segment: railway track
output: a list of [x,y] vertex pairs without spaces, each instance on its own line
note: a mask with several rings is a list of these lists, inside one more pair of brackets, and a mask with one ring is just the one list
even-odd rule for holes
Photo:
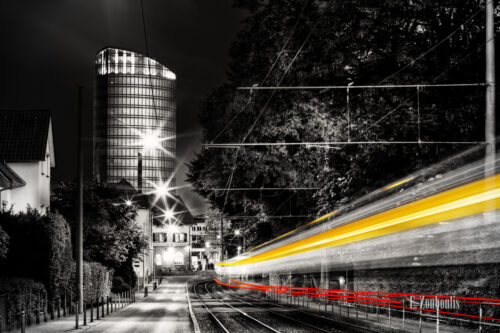
[[[265,309],[267,312],[291,321],[297,322],[312,329],[310,331],[327,332],[360,332],[377,333],[379,331],[366,327],[359,326],[351,323],[343,322],[317,314],[281,304],[260,299],[250,296],[249,298],[243,299],[233,289],[227,288],[223,288],[230,293],[232,299],[260,309]],[[280,312],[274,311],[255,305],[256,302],[263,303],[275,307],[286,309],[288,314],[286,315]]]
[[[194,284],[194,291],[198,299],[214,322],[219,330],[226,333],[237,332],[270,332],[279,333],[281,332],[268,325],[256,318],[213,295],[208,286],[213,281],[204,281]],[[236,311],[236,316],[226,317],[219,316],[214,313],[207,304],[207,299],[212,301],[215,300],[224,306]],[[199,293],[201,289],[202,293]]]
[[[340,323],[333,320],[277,304],[257,299],[242,298],[241,295],[236,296],[232,293],[227,293],[217,289],[219,287],[213,280],[197,282],[193,287],[195,293],[201,304],[206,310],[218,331],[227,333],[238,332],[310,332],[331,333],[354,332],[375,332],[368,329],[359,327],[345,323]],[[214,307],[214,301],[218,304],[216,306],[230,309],[230,316],[220,310],[216,312],[212,311]],[[232,294],[229,301],[223,297]],[[242,307],[253,310],[242,311]],[[276,307],[282,308],[276,311]],[[219,291],[223,294],[218,295]]]

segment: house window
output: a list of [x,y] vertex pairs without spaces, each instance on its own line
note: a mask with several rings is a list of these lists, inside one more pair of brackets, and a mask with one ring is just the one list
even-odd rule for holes
[[167,241],[167,234],[165,233],[153,233],[153,242],[158,243],[162,243]]
[[173,242],[178,243],[186,242],[187,240],[187,234],[185,233],[174,233],[173,236]]

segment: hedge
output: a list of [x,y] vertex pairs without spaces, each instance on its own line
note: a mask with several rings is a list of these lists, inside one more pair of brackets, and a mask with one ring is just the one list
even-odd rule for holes
[[1,226],[0,227],[0,260],[6,258],[7,253],[8,251],[9,237],[7,233],[3,230]]
[[0,309],[0,315],[6,315],[7,325],[12,325],[17,323],[20,317],[21,311],[24,310],[29,314],[34,314],[37,308],[37,301],[40,300],[40,309],[44,309],[47,305],[46,301],[47,293],[43,284],[27,278],[2,278],[0,281],[0,297],[5,298],[5,309]]
[[41,282],[45,285],[50,300],[55,301],[59,295],[70,288],[71,275],[74,268],[72,256],[72,250],[70,229],[68,224],[61,215],[52,213],[41,215],[36,210],[30,210],[26,213],[14,214],[10,211],[0,213],[0,225],[9,237],[9,247],[6,258],[0,261],[0,277],[20,277],[29,278]]
[[107,268],[101,264],[96,262],[84,262],[83,268],[84,290],[84,298],[85,302],[95,301],[96,298],[98,298],[110,296],[111,292],[112,281],[113,271]]

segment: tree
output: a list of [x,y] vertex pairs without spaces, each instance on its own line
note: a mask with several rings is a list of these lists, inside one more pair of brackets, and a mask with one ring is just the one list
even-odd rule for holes
[[[350,122],[347,124],[347,90],[311,91],[307,90],[243,92],[236,90],[236,86],[269,85],[346,85],[352,81],[357,85],[371,84],[448,83],[481,82],[483,75],[484,18],[479,15],[485,4],[477,0],[436,2],[428,0],[386,0],[375,2],[341,0],[300,2],[288,0],[258,1],[236,0],[235,6],[249,11],[241,30],[231,47],[228,81],[209,95],[201,105],[200,114],[204,142],[269,142],[400,141],[482,141],[484,92],[479,88],[372,89],[350,91]],[[247,222],[249,230],[256,233],[251,242],[260,242],[309,221],[301,218],[273,219],[268,216],[285,215],[317,215],[331,211],[384,184],[462,149],[461,145],[353,145],[334,147],[330,149],[301,146],[248,148],[244,149],[205,149],[191,162],[189,178],[196,190],[227,215],[243,213],[258,217]],[[227,196],[209,189],[227,187],[229,178],[231,187],[319,187],[315,192],[299,191],[253,192],[231,191]],[[271,72],[267,74],[288,36],[294,33]]]
[[[89,261],[95,261],[103,264],[109,268],[118,269],[128,261],[131,266],[132,259],[137,258],[147,246],[147,240],[141,229],[135,222],[137,214],[135,206],[124,205],[124,196],[123,192],[113,188],[91,184],[87,184],[84,189],[84,226],[83,230],[84,250],[84,260]],[[52,207],[66,217],[74,231],[75,227],[76,207],[76,188],[74,184],[61,184],[54,191],[54,195],[52,199]]]

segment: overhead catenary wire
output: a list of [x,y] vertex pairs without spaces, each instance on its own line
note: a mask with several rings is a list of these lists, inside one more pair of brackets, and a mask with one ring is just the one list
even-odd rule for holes
[[[449,141],[430,141],[424,142],[420,140],[420,125],[418,131],[418,141],[413,142],[407,141],[393,141],[389,142],[379,141],[337,142],[333,143],[328,142],[318,143],[299,143],[301,144],[308,145],[312,147],[319,146],[323,146],[328,147],[333,144],[370,144],[374,143],[379,144],[444,144],[484,144],[484,142],[478,141],[463,142]],[[464,84],[437,84],[431,85],[427,84],[407,85],[399,85],[371,86],[351,86],[348,88],[393,88],[398,87],[413,88],[417,88],[417,96],[418,94],[419,88],[432,86],[437,87],[447,87],[484,86],[484,83],[466,83]],[[382,80],[382,82],[399,73],[429,53],[454,35],[465,24],[466,24],[479,14],[480,9],[458,28],[455,30],[445,38],[425,52],[420,55],[409,64]],[[273,90],[273,96],[276,89],[304,89],[304,87],[279,87],[279,83],[277,87],[241,87],[238,89],[247,89],[264,90],[266,89]],[[348,86],[329,86],[330,89],[344,89]],[[375,126],[389,115],[387,114],[369,127]],[[306,87],[306,89],[325,89],[324,85],[316,87]],[[238,148],[243,145],[231,144],[227,144],[227,146],[232,148],[234,147]],[[399,107],[395,107],[389,114],[393,113],[399,109]],[[283,145],[283,143],[270,143],[270,145]],[[250,130],[245,139],[251,131],[255,125],[255,121]],[[257,121],[262,113],[265,107],[258,116]],[[207,147],[211,146],[215,147],[215,145],[203,145]],[[255,145],[253,144],[244,144],[244,146]],[[256,145],[265,145],[261,143]],[[298,143],[290,143],[295,145]]]
[[[305,9],[309,1],[310,0],[306,0],[298,17],[291,31],[282,47],[267,73],[264,78],[261,82],[260,85],[264,84],[267,79],[275,67],[289,42],[297,27],[303,15]],[[211,141],[212,143],[220,137],[231,124],[240,114],[244,112],[251,102],[250,98],[247,103],[233,116],[230,121],[226,123],[226,124]]]
[[[291,67],[304,47],[307,43],[321,20],[332,2],[332,0],[330,0],[319,19],[318,18],[310,31],[290,62],[282,76],[278,82],[277,86],[279,86],[289,71]],[[246,140],[261,117],[267,108],[268,105],[274,96],[277,90],[273,90],[272,93],[267,100],[263,108],[262,108],[254,122],[241,142],[247,141]]]
[[209,188],[204,190],[213,191],[291,191],[310,190],[317,190],[320,188],[316,187],[263,187],[259,188],[253,187],[241,187],[237,188]]
[[[291,67],[306,44],[314,31],[317,25],[321,21],[318,19],[313,26],[310,31],[285,70],[285,71],[278,83],[278,85],[280,84],[289,71]],[[245,142],[260,118],[266,109],[268,104],[272,99],[276,91],[273,91],[271,95],[267,100],[264,106],[257,117],[247,133],[243,138],[241,142]],[[238,150],[235,155],[233,166],[231,169],[230,177],[229,177],[226,188],[230,188],[232,183],[234,172],[236,168],[236,164],[238,157]],[[223,205],[222,212],[223,212],[226,204],[229,193],[227,190],[226,193]],[[332,2],[332,0],[330,0],[323,13],[321,16],[322,17]]]
[[[460,25],[454,30],[444,38],[430,48],[426,51],[422,53],[414,59],[409,63],[398,70],[392,74],[379,81],[379,84],[388,80],[403,71],[407,68],[414,64],[417,61],[424,57],[452,37],[459,31],[474,18],[484,9],[480,8],[463,23]],[[493,0],[488,0],[488,2],[493,2]]]
[[[274,216],[268,215],[266,215],[262,217],[269,218],[314,218],[317,216],[311,215],[272,215]],[[232,216],[224,216],[224,218],[229,219],[255,219],[261,217],[257,215],[253,216],[251,215],[245,216],[241,216],[236,215]]]
[[344,90],[359,89],[381,89],[404,88],[434,88],[457,87],[478,87],[485,86],[485,83],[442,83],[438,84],[401,84],[379,85],[336,85],[314,86],[267,86],[251,87],[245,86],[239,87],[236,89],[245,90],[317,90],[340,89]]
[[208,144],[203,144],[203,148],[234,148],[236,149],[246,147],[273,146],[309,146],[313,147],[322,146],[333,146],[337,145],[341,146],[346,145],[372,145],[379,144],[388,145],[392,144],[403,145],[411,144],[430,145],[441,145],[445,144],[456,145],[472,145],[485,144],[485,141],[333,141],[331,142],[265,142],[243,143],[230,143]]

